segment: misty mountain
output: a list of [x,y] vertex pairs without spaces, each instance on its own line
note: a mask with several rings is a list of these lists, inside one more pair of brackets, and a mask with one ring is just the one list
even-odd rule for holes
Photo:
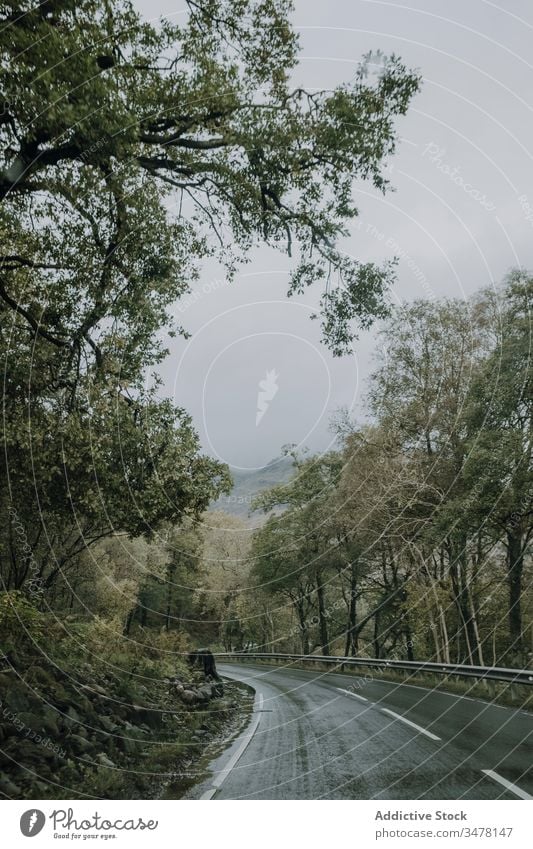
[[271,461],[265,466],[256,470],[245,471],[237,469],[230,469],[235,484],[230,494],[222,496],[210,505],[210,510],[220,510],[244,519],[248,518],[252,508],[253,499],[261,492],[270,488],[287,482],[293,473],[293,460],[289,457],[280,457]]

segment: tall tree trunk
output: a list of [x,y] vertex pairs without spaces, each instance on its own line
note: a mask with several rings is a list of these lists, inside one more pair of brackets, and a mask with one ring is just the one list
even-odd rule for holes
[[[437,617],[439,625],[438,630],[436,623],[434,632],[435,644],[437,649],[438,663],[444,660],[445,663],[450,663],[450,641],[448,635],[448,629],[446,625],[446,617],[442,608],[437,590],[435,577],[428,572],[427,575],[430,584],[437,613]],[[438,636],[440,630],[440,641]]]
[[329,655],[330,653],[325,600],[325,594],[320,573],[317,576],[317,594],[318,602],[319,630],[322,655]]
[[176,568],[174,564],[170,563],[167,568],[167,593],[165,619],[165,629],[168,633],[170,629],[173,595],[173,591],[174,579]]
[[511,650],[518,653],[522,651],[522,624],[521,603],[522,585],[523,565],[524,555],[521,534],[517,529],[507,530],[509,606],[509,627]]
[[348,623],[346,635],[345,656],[357,657],[358,647],[357,614],[357,579],[358,575],[357,566],[357,560],[351,563],[350,578],[350,597],[348,615]]
[[378,610],[374,617],[374,626],[373,639],[374,657],[377,659],[381,658],[380,657],[379,628],[380,628],[380,614]]
[[479,664],[484,667],[484,660],[482,646],[480,638],[477,616],[476,607],[470,586],[468,586],[468,595],[472,618],[472,624],[475,636]]
[[[428,592],[424,592],[424,597],[426,604],[429,627],[435,649],[434,660],[438,663],[442,661],[441,650],[441,643],[439,629],[435,620],[434,612],[434,608]],[[426,573],[426,578],[433,592],[435,599],[435,603],[438,610],[438,597],[435,590],[433,578],[428,569]]]
[[442,607],[439,602],[438,606],[439,618],[441,629],[442,639],[442,643],[444,655],[444,659],[445,663],[449,664],[451,663],[450,656],[450,645],[449,638],[446,621],[445,613]]
[[430,617],[429,626],[431,634],[432,635],[435,647],[435,662],[439,663],[442,662],[441,650],[439,638],[438,629],[432,617],[431,610],[430,612]]
[[268,651],[272,652],[274,647],[274,624],[273,617],[271,612],[268,608],[265,613],[266,626],[265,629],[265,640],[266,646]]
[[136,613],[137,609],[137,604],[131,608],[127,616],[123,631],[123,636],[129,636],[132,623]]
[[293,603],[298,619],[302,652],[302,654],[307,655],[310,653],[309,638],[309,631],[304,609],[304,601],[300,596]]
[[414,647],[414,643],[412,637],[412,633],[410,624],[408,616],[406,616],[405,623],[405,633],[407,652],[407,661],[415,661]]
[[10,564],[8,584],[7,589],[19,589],[18,571],[13,538],[12,518],[10,516],[8,520],[8,537],[9,559]]
[[479,657],[477,640],[473,622],[472,611],[470,606],[467,570],[466,539],[462,536],[456,546],[450,569],[454,597],[465,642],[466,654],[465,660],[470,664],[474,664]]

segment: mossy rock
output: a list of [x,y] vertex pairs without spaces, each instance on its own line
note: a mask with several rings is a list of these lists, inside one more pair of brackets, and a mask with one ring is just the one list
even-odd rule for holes
[[0,673],[0,692],[7,692],[11,688],[13,684],[17,683],[17,680],[11,672],[11,674],[3,672],[5,673]]
[[19,723],[23,723],[24,727],[23,731],[28,728],[38,734],[44,733],[45,729],[42,714],[37,715],[36,713],[24,712],[19,712],[18,717]]
[[130,755],[134,754],[138,751],[139,747],[139,742],[136,740],[129,737],[120,737],[117,742],[118,747],[125,753]]
[[17,799],[22,797],[22,791],[20,787],[12,782],[7,776],[0,776],[0,792],[8,797]]
[[67,723],[71,725],[80,725],[84,723],[81,716],[74,708],[71,703],[66,710],[65,714],[64,719]]
[[52,708],[45,706],[42,715],[42,721],[44,729],[50,734],[56,737],[60,735],[58,724],[59,716],[57,712]]
[[49,670],[41,667],[37,667],[32,670],[31,677],[32,682],[36,682],[47,686],[54,687],[56,683],[57,679],[57,675],[52,674]]
[[47,761],[55,763],[61,762],[61,758],[51,749],[36,742],[24,739],[18,743],[16,750],[17,761],[25,766],[30,766],[30,768],[37,764]]
[[98,720],[100,725],[105,731],[109,733],[113,733],[118,730],[119,726],[108,717],[106,716],[99,716]]
[[95,758],[96,762],[102,766],[109,768],[116,768],[116,764],[104,753],[100,752]]
[[50,691],[50,700],[56,705],[65,711],[70,705],[72,700],[67,691],[61,684],[56,684]]
[[76,753],[80,754],[84,754],[94,749],[94,745],[90,741],[78,734],[74,733],[69,736],[65,742],[68,746],[73,748]]
[[3,699],[3,706],[15,713],[25,712],[29,709],[31,700],[30,691],[23,685],[10,679],[10,683],[9,688],[6,692]]
[[38,799],[51,798],[54,794],[55,787],[47,782],[38,780],[31,782],[28,792],[24,794],[25,798],[33,800]]
[[163,724],[163,715],[162,711],[156,710],[140,705],[132,705],[130,711],[130,718],[134,720],[135,724],[148,727],[148,728],[157,729],[161,728]]

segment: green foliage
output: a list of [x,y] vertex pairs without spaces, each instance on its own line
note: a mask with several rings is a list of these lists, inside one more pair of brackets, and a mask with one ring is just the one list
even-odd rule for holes
[[38,641],[44,635],[45,623],[44,618],[31,599],[18,590],[8,592],[0,592],[0,638],[2,650],[6,651],[11,647],[23,643]]
[[[216,252],[230,274],[259,239],[294,256],[290,294],[314,282],[323,282],[324,335],[338,354],[347,347],[357,328],[386,313],[385,292],[391,280],[390,264],[381,269],[346,258],[339,245],[357,211],[351,201],[354,181],[363,178],[384,192],[383,160],[395,150],[395,118],[404,114],[420,82],[394,55],[384,61],[381,77],[369,83],[362,65],[353,82],[331,91],[308,92],[290,87],[299,47],[289,20],[292,5],[284,0],[188,0],[188,15],[178,22],[145,22],[127,2],[0,3],[0,79],[4,109],[0,119],[0,231],[4,250],[0,256],[0,354],[5,375],[1,473],[8,483],[0,499],[3,580],[7,588],[21,588],[32,578],[49,590],[65,571],[75,569],[80,553],[104,536],[119,533],[150,537],[161,527],[197,515],[230,484],[226,467],[200,455],[198,440],[185,411],[157,398],[158,381],[149,374],[164,358],[163,332],[187,333],[172,320],[172,307],[198,276],[203,260]],[[15,539],[11,528],[14,515],[23,533]]]
[[376,83],[367,81],[363,65],[353,82],[328,93],[292,89],[289,76],[297,61],[297,39],[288,20],[292,5],[287,0],[189,1],[186,22],[144,22],[128,2],[78,2],[13,8],[9,2],[0,5],[3,24],[1,80],[5,109],[0,127],[5,155],[0,181],[3,203],[1,225],[6,235],[4,304],[17,310],[24,326],[67,354],[120,362],[123,374],[131,357],[158,358],[153,333],[166,319],[166,308],[185,291],[196,272],[196,263],[217,247],[230,269],[257,239],[295,254],[291,293],[320,280],[324,286],[324,331],[337,353],[346,348],[353,334],[352,319],[364,327],[385,311],[383,295],[392,278],[390,265],[379,268],[348,259],[337,245],[357,212],[351,200],[354,179],[367,180],[384,192],[387,188],[381,164],[396,148],[395,119],[405,113],[420,81],[395,55],[383,60],[383,71]]
[[252,573],[263,592],[278,599],[278,610],[288,601],[296,618],[296,627],[288,628],[276,609],[274,632],[286,649],[323,644],[326,631],[339,652],[487,664],[529,665],[528,647],[533,611],[531,588],[531,542],[533,535],[531,320],[532,278],[523,272],[512,273],[501,290],[480,292],[468,305],[458,301],[416,302],[400,307],[386,324],[381,337],[379,365],[371,381],[368,400],[374,423],[359,427],[341,419],[342,451],[296,462],[296,472],[290,484],[262,493],[255,505],[266,510],[278,509],[253,536]]
[[[23,555],[20,543],[24,542],[39,565],[40,577],[49,586],[60,571],[70,566],[84,548],[103,536],[119,531],[135,536],[150,536],[163,522],[182,520],[189,514],[198,515],[229,483],[228,471],[221,464],[200,455],[198,439],[188,415],[167,401],[159,401],[147,393],[130,402],[120,396],[93,386],[85,398],[80,398],[72,409],[66,411],[60,398],[31,397],[31,419],[27,414],[27,404],[21,407],[8,397],[7,404],[9,415],[2,437],[2,473],[10,483],[11,497],[4,531],[7,548],[14,554],[5,577],[12,586],[21,586],[28,577],[27,559]],[[15,538],[8,527],[15,519],[25,530]],[[48,539],[43,535],[42,524],[47,531]],[[48,547],[53,538],[53,551]]]

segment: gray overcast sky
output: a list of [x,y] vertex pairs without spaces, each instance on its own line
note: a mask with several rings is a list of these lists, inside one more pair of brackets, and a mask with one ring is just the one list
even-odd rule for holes
[[[533,67],[533,6],[529,0],[506,0],[497,4],[486,0],[422,0],[408,3],[380,0],[297,0],[293,23],[301,34],[301,60],[294,82],[310,88],[329,88],[352,77],[361,55],[372,49],[400,55],[408,65],[420,68],[424,84],[407,117],[397,124],[402,141],[391,165],[390,177],[397,191],[382,197],[366,185],[355,189],[361,216],[346,245],[347,251],[365,261],[400,255],[395,300],[449,296],[465,298],[480,287],[499,281],[512,266],[533,267]],[[279,454],[283,443],[305,444],[314,450],[326,450],[332,438],[327,426],[334,410],[347,405],[360,419],[366,378],[371,370],[376,332],[364,334],[354,346],[353,356],[335,360],[320,342],[319,324],[308,319],[320,293],[315,289],[294,300],[285,299],[288,259],[263,248],[254,252],[234,283],[226,285],[221,270],[207,265],[194,297],[179,304],[176,313],[193,335],[190,340],[170,340],[171,355],[162,368],[165,391],[192,414],[205,450],[237,468],[260,467]],[[137,5],[148,17],[186,15],[181,0],[137,0]],[[273,396],[261,420],[256,425],[259,390]]]

